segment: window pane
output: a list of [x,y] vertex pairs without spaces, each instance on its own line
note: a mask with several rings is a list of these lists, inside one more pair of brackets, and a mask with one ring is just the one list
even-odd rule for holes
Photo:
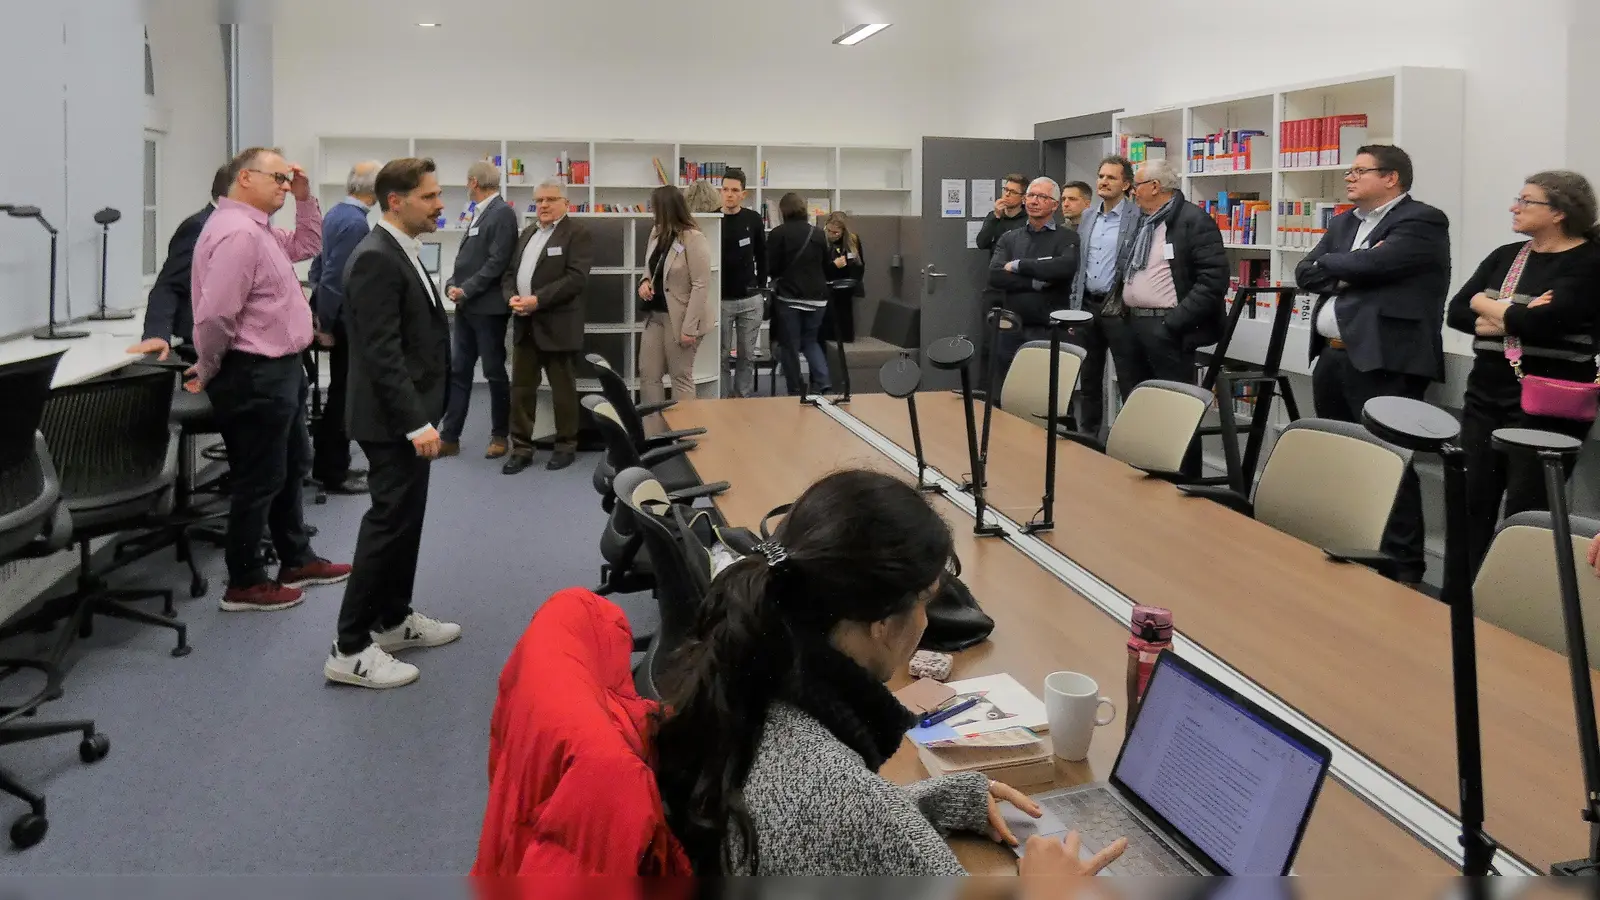
[[158,201],[156,195],[157,167],[157,153],[155,141],[145,140],[144,145],[144,182],[143,205],[147,207],[157,206]]
[[157,272],[157,218],[155,209],[145,209],[143,216],[143,256],[142,271],[145,276],[154,276]]

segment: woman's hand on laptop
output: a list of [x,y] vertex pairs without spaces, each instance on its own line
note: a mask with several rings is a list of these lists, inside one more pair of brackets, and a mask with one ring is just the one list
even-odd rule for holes
[[997,781],[991,780],[989,785],[988,806],[989,836],[996,842],[1015,847],[1020,843],[1006,823],[1000,805],[1001,801],[1009,802],[1019,810],[1031,817],[1036,819],[1041,817],[1042,811],[1035,801],[1017,789]]
[[1071,831],[1061,841],[1051,837],[1036,835],[1028,839],[1023,856],[1019,863],[1019,874],[1025,876],[1093,876],[1120,857],[1128,845],[1127,838],[1120,838],[1087,860],[1081,859],[1081,840],[1077,831]]

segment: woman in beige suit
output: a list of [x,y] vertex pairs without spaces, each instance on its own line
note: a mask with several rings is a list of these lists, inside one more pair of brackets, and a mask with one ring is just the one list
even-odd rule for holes
[[709,291],[712,256],[710,244],[693,219],[682,193],[674,186],[662,186],[650,195],[655,221],[646,250],[646,271],[638,290],[645,325],[639,356],[641,403],[655,403],[665,399],[662,378],[670,373],[675,399],[687,399],[696,396],[692,365],[700,342],[720,314]]

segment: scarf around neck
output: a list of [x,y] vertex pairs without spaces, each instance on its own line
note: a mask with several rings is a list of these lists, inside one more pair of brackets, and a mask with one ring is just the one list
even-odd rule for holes
[[1125,260],[1123,267],[1125,280],[1130,278],[1147,267],[1156,230],[1158,226],[1168,221],[1184,198],[1181,191],[1175,191],[1172,197],[1156,212],[1144,216],[1139,220],[1136,233],[1130,245],[1129,258]]
[[823,640],[809,641],[800,651],[791,685],[782,698],[819,722],[840,741],[861,756],[870,770],[876,773],[898,749],[907,730],[915,724],[915,717],[888,688],[852,659]]

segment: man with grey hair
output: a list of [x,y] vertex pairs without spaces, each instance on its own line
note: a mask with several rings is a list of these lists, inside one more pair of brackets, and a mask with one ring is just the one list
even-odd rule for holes
[[455,260],[445,294],[455,303],[451,361],[451,388],[448,405],[440,427],[442,442],[441,457],[456,456],[460,451],[460,437],[469,410],[474,371],[480,359],[490,394],[490,439],[484,456],[493,459],[505,456],[509,448],[510,387],[506,365],[506,335],[510,314],[501,283],[515,250],[519,220],[513,208],[500,197],[501,170],[491,162],[478,161],[470,166],[466,177],[473,215]]
[[[1195,379],[1195,350],[1219,340],[1225,315],[1224,295],[1229,282],[1228,263],[1220,230],[1212,217],[1181,194],[1178,174],[1166,160],[1147,160],[1137,165],[1131,195],[1141,212],[1131,241],[1124,246],[1118,262],[1120,314],[1115,303],[1102,319],[1121,391],[1125,396],[1142,382],[1154,379],[1193,383]],[[1199,474],[1198,443],[1183,467],[1191,474]]]
[[353,164],[346,179],[347,196],[324,215],[322,250],[312,264],[308,279],[313,286],[312,304],[318,320],[317,342],[329,351],[329,383],[322,412],[313,431],[312,475],[327,492],[337,494],[363,494],[368,490],[365,481],[351,473],[350,441],[345,420],[348,367],[348,349],[342,315],[345,293],[345,266],[353,250],[370,233],[369,214],[376,201],[375,179],[382,164],[374,159]]
[[998,358],[996,370],[1002,383],[1016,353],[1026,341],[1049,339],[1049,313],[1070,306],[1071,287],[1077,269],[1079,244],[1076,233],[1059,225],[1054,215],[1061,195],[1054,179],[1039,177],[1028,185],[1024,198],[1027,223],[1003,234],[996,243],[989,270],[989,287],[1003,293],[1002,306],[1021,318],[1022,328],[1002,331],[995,348]]

